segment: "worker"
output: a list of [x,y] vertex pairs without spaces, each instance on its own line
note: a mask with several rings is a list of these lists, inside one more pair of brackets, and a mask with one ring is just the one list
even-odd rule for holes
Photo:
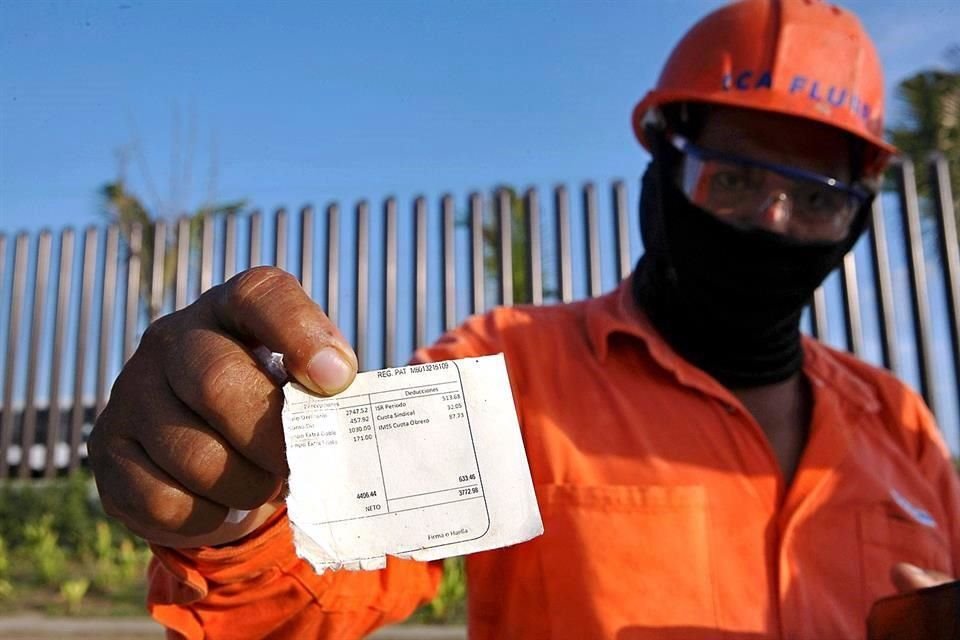
[[[643,179],[639,221],[646,251],[633,274],[607,295],[570,304],[500,308],[474,318],[413,355],[420,362],[504,353],[545,534],[526,543],[466,557],[470,638],[670,638],[697,639],[864,638],[868,611],[877,598],[947,580],[960,569],[960,482],[931,413],[916,394],[892,375],[800,334],[801,309],[866,228],[881,171],[894,150],[883,141],[883,82],[876,50],[855,15],[815,0],[743,0],[709,13],[686,34],[668,58],[657,84],[633,111],[633,131],[653,157]],[[185,638],[357,638],[406,617],[435,594],[442,570],[438,564],[390,558],[384,570],[315,572],[294,551],[282,496],[286,468],[281,421],[281,383],[259,364],[255,348],[281,352],[291,377],[321,395],[339,393],[354,379],[358,360],[340,332],[288,273],[261,266],[205,293],[193,305],[154,322],[119,377],[89,441],[89,455],[105,510],[153,545],[148,607],[156,620]],[[251,512],[238,522],[226,517],[231,509]]]

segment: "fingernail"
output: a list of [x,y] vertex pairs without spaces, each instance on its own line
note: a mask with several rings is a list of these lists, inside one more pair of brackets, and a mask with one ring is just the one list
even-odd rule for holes
[[313,383],[320,389],[326,393],[332,394],[341,391],[349,385],[356,373],[352,363],[348,361],[345,355],[334,347],[326,347],[314,356],[310,361],[307,367],[307,373]]

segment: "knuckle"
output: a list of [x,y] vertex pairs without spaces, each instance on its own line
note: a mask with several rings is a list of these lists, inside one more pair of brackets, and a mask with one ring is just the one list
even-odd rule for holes
[[148,325],[141,338],[139,347],[136,351],[147,351],[159,347],[161,348],[169,342],[171,334],[175,333],[173,326],[178,322],[177,318],[181,311],[158,318]]
[[236,504],[230,505],[236,508],[251,510],[259,507],[266,503],[269,499],[277,493],[279,482],[275,476],[263,473],[249,478],[244,488],[244,491],[237,496]]
[[104,460],[110,448],[110,442],[116,438],[135,431],[142,425],[147,404],[146,399],[155,396],[155,391],[145,382],[151,378],[150,363],[143,359],[134,357],[121,371],[114,382],[107,402],[102,411],[95,419],[87,444],[88,455],[93,463]]
[[106,425],[114,422],[113,416],[118,413],[122,414],[131,409],[131,405],[136,403],[135,399],[143,393],[143,381],[145,377],[146,369],[151,365],[140,358],[127,363],[120,372],[113,383],[107,402],[103,410],[94,423]]
[[201,489],[207,490],[215,483],[223,468],[228,454],[223,445],[214,438],[206,437],[201,438],[191,437],[184,437],[173,447],[181,461],[179,475],[188,478]]
[[94,425],[86,441],[87,460],[95,476],[106,472],[111,466],[111,460],[110,453],[112,449],[110,442],[112,438],[115,442],[118,436],[113,419],[115,411],[114,405],[108,404],[95,420]]
[[118,509],[114,501],[98,485],[101,505],[103,510],[106,515],[114,519],[121,521],[125,520],[125,513],[120,509]]
[[198,401],[203,408],[211,409],[218,415],[222,413],[221,409],[229,409],[224,404],[230,404],[230,398],[236,395],[235,391],[239,388],[250,389],[250,368],[245,361],[240,352],[233,351],[221,352],[207,352],[198,363],[201,368],[197,377],[196,390]]
[[183,481],[185,485],[198,494],[234,507],[252,509],[264,503],[275,491],[276,479],[268,472],[258,468],[238,454],[231,451],[225,443],[213,437],[192,437],[185,435],[170,445],[171,452],[178,461],[177,470],[167,470]]
[[115,466],[102,468],[102,473],[95,476],[96,482],[101,504],[105,514],[129,527],[134,526],[143,520],[142,509],[144,502],[144,490],[138,483],[131,481],[130,477]]
[[181,532],[190,525],[191,516],[194,511],[194,501],[179,492],[168,490],[158,490],[142,496],[142,510],[143,518],[157,528],[172,532]]
[[101,448],[100,441],[105,428],[103,424],[103,415],[101,414],[96,420],[88,438],[86,444],[88,462],[95,477],[100,468],[102,457],[100,454]]
[[166,530],[176,530],[182,519],[181,513],[185,510],[178,497],[165,495],[165,491],[143,495],[141,504],[143,516],[153,525]]
[[229,282],[225,292],[229,305],[235,308],[242,308],[260,303],[265,297],[278,295],[293,292],[300,288],[299,282],[289,273],[276,267],[268,266],[260,266],[245,271],[237,275]]

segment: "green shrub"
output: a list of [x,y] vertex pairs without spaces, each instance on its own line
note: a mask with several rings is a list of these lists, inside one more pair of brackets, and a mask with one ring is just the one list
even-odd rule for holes
[[9,599],[13,594],[13,588],[8,579],[10,566],[10,562],[6,545],[4,539],[0,536],[0,602]]
[[14,592],[12,584],[8,581],[4,579],[0,579],[0,603],[13,597]]
[[41,613],[77,613],[82,607],[86,615],[143,614],[146,591],[146,568],[150,551],[145,543],[105,516],[88,473],[82,473],[70,478],[27,482],[19,481],[0,481],[0,613],[28,610]]
[[138,549],[129,537],[125,537],[120,543],[115,556],[115,562],[119,569],[121,579],[128,582],[143,574],[152,554],[147,547]]
[[457,615],[463,609],[466,596],[466,576],[464,560],[461,556],[454,558],[448,558],[444,560],[444,574],[437,595],[430,604],[434,617],[438,620],[447,620]]
[[0,535],[0,579],[4,579],[8,576],[9,568],[9,559],[5,539]]
[[54,514],[45,514],[38,520],[34,522],[27,522],[23,529],[23,545],[21,551],[25,558],[36,570],[37,576],[42,584],[52,585],[58,583],[66,571],[66,555],[63,549],[59,546],[57,533],[53,529]]
[[113,543],[113,536],[109,525],[104,521],[100,521],[95,524],[95,533],[93,547],[93,552],[95,560],[112,560],[114,554]]
[[68,614],[74,614],[79,613],[84,598],[90,585],[90,581],[85,578],[78,578],[64,581],[60,587],[60,594],[65,602]]
[[121,572],[117,566],[110,560],[101,559],[96,561],[92,572],[91,579],[93,588],[98,592],[105,595],[111,595],[117,590],[122,588]]
[[123,526],[104,515],[89,472],[84,471],[67,478],[59,478],[47,481],[0,481],[0,537],[5,538],[11,549],[22,544],[22,523],[36,521],[45,515],[53,515],[52,528],[56,533],[61,545],[70,552],[95,555],[96,534],[98,524],[103,523],[108,527],[115,539],[130,538],[136,545],[145,548],[146,544],[131,536]]
[[96,522],[93,548],[94,570],[92,581],[94,588],[101,593],[108,594],[119,584],[120,574],[114,562],[115,554],[112,531],[106,521]]
[[429,603],[419,608],[410,619],[409,622],[432,624],[461,624],[465,622],[466,616],[466,575],[464,557],[459,557],[444,559],[444,573],[435,598]]
[[113,594],[118,588],[123,589],[132,582],[143,577],[150,557],[149,549],[142,545],[138,546],[131,537],[124,535],[116,536],[108,524],[104,521],[96,522],[94,538],[92,544],[93,566],[92,584],[95,590],[104,594]]

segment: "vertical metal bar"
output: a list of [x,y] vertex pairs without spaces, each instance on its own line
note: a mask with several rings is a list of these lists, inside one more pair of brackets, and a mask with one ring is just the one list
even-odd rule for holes
[[[7,328],[7,341],[3,401],[3,413],[0,425],[0,478],[7,478],[9,471],[8,454],[12,440],[15,410],[13,399],[20,324],[27,277],[28,244],[29,236],[22,232],[16,236],[14,252],[10,303]],[[21,452],[21,461],[25,454]]]
[[530,285],[531,303],[540,306],[543,302],[543,278],[541,232],[541,213],[538,195],[536,189],[531,188],[526,191],[525,198],[525,213],[529,246],[527,269],[527,275]]
[[871,240],[870,244],[874,283],[874,287],[877,292],[877,311],[879,322],[883,363],[886,368],[894,372],[899,371],[899,358],[897,341],[894,298],[885,225],[884,213],[880,197],[874,199],[871,220]]
[[203,215],[201,237],[200,275],[198,291],[201,294],[211,288],[213,284],[214,237],[214,229],[215,221],[212,215]]
[[845,309],[844,317],[845,321],[847,350],[858,356],[862,356],[864,344],[860,306],[856,263],[854,251],[852,250],[845,255],[842,266],[842,293]]
[[513,270],[512,247],[512,205],[510,193],[505,189],[501,189],[496,198],[499,231],[500,285],[500,301],[502,305],[510,307],[513,303]]
[[127,261],[127,279],[125,297],[123,360],[125,363],[132,355],[136,347],[139,319],[141,271],[141,259],[143,230],[140,223],[135,223],[131,226],[129,240],[129,255]]
[[225,219],[224,238],[222,247],[223,263],[223,281],[229,280],[238,272],[237,259],[237,234],[236,230],[237,222],[237,215],[232,213],[227,215]]
[[367,201],[362,201],[356,205],[356,263],[355,267],[356,281],[356,290],[355,347],[360,369],[365,371],[366,365],[368,324],[367,320],[369,285],[369,228],[368,224],[369,208]]
[[930,349],[931,321],[930,321],[922,235],[920,226],[919,209],[913,163],[905,157],[895,168],[901,213],[909,251],[908,265],[912,283],[912,309],[917,346],[918,362],[921,370],[920,389],[925,400],[931,408],[936,407],[935,398],[936,394],[932,355]]
[[416,242],[415,249],[415,258],[416,262],[415,273],[414,347],[419,348],[426,345],[427,321],[427,220],[426,199],[421,196],[416,198],[414,203],[415,233]]
[[167,244],[167,226],[165,221],[157,219],[154,228],[153,252],[151,270],[150,315],[149,319],[151,323],[162,314],[165,298],[166,277],[165,273]]
[[36,439],[37,408],[36,404],[38,365],[40,346],[40,338],[44,331],[45,306],[49,276],[51,252],[51,233],[45,230],[38,235],[35,263],[34,291],[30,331],[28,340],[26,393],[20,443],[21,449],[21,457],[17,475],[21,478],[30,477],[30,454]]
[[[6,234],[0,233],[0,296],[2,296],[2,293],[4,289],[3,284],[5,281],[5,273],[7,249],[7,238]],[[0,309],[12,307],[12,300],[5,308],[2,304],[6,301],[1,297],[0,297]],[[4,456],[7,454],[0,448],[0,456]],[[0,475],[0,482],[4,478]],[[0,425],[2,425],[2,419],[0,419]],[[2,402],[2,397],[0,397],[0,402]],[[3,357],[7,357],[5,353]],[[0,405],[1,409],[4,405]]]
[[960,237],[957,232],[953,195],[951,189],[949,167],[942,153],[938,152],[931,156],[930,167],[931,179],[938,216],[939,244],[944,281],[946,286],[949,323],[952,345],[953,366],[956,378],[956,394],[960,399]]
[[314,298],[313,285],[313,264],[314,242],[314,209],[310,206],[305,206],[301,209],[300,224],[300,277],[301,285],[310,297]]
[[472,303],[471,314],[478,314],[483,313],[485,306],[484,294],[485,290],[483,221],[483,202],[481,194],[471,193],[469,200],[471,235],[472,291]]
[[60,395],[61,377],[63,366],[63,344],[69,318],[72,283],[74,248],[74,231],[68,227],[61,233],[60,248],[58,263],[58,276],[54,336],[50,362],[49,399],[49,409],[46,438],[46,452],[44,468],[44,476],[50,478],[56,474],[56,465],[55,452],[60,439],[61,411]]
[[249,245],[248,258],[248,267],[254,267],[262,264],[262,259],[261,255],[262,249],[262,215],[259,210],[255,210],[249,217],[249,236],[248,241]]
[[617,258],[619,269],[619,280],[627,279],[632,270],[632,255],[630,243],[629,219],[626,186],[622,181],[618,180],[613,183],[612,192],[616,222],[617,248]]
[[2,284],[4,281],[7,247],[7,236],[0,232],[0,291],[2,291]]
[[396,343],[397,291],[397,230],[396,225],[397,207],[395,198],[389,197],[384,204],[385,263],[384,278],[384,315],[385,323],[383,341],[384,359],[386,368],[395,366]]
[[288,226],[287,221],[288,216],[285,208],[278,208],[275,213],[275,240],[274,265],[280,269],[287,270],[287,248],[288,244],[287,235]]
[[[6,301],[1,297],[4,290],[3,284],[5,281],[5,273],[7,249],[7,238],[6,234],[0,233],[0,309],[7,308],[12,305],[12,301],[5,308],[3,304]],[[6,454],[0,449],[0,456],[4,456]],[[0,398],[0,402],[2,402],[2,398]],[[2,424],[2,420],[0,420],[0,424]],[[0,480],[2,480],[2,476],[0,476]]]
[[3,282],[5,282],[5,270],[7,250],[7,238],[6,234],[0,233],[0,293],[3,289]]
[[96,415],[100,414],[107,401],[110,370],[110,354],[111,350],[116,288],[119,236],[119,228],[115,225],[110,225],[107,229],[106,243],[104,259],[104,269],[103,288],[102,292],[97,375],[96,382]]
[[583,201],[584,213],[587,231],[586,242],[586,250],[588,261],[589,296],[594,297],[599,296],[602,292],[602,269],[600,259],[600,242],[597,218],[597,204],[596,189],[592,183],[587,183],[583,189]]
[[74,364],[73,408],[71,413],[69,470],[73,473],[79,466],[79,454],[85,415],[84,396],[84,383],[86,379],[86,359],[88,335],[96,274],[96,259],[98,252],[98,236],[97,229],[91,226],[86,229],[84,239],[81,294],[76,333],[76,356]]
[[187,306],[189,294],[189,271],[191,236],[191,228],[190,219],[186,217],[181,217],[178,223],[177,242],[176,280],[175,299],[175,310],[179,310]]
[[[0,296],[2,296],[6,265],[7,265],[7,238],[6,234],[0,233]],[[8,413],[13,414],[13,409],[7,408],[0,417],[0,441],[2,441],[6,423],[4,416]],[[0,443],[0,459],[7,460],[7,449]],[[3,370],[6,371],[7,365],[6,359],[10,357],[10,352],[6,351],[1,357],[3,361]],[[13,306],[13,300],[0,299],[0,304],[8,302],[7,307],[9,315],[9,308]],[[5,398],[0,398],[0,402],[4,402],[0,407],[9,407],[12,405],[6,403]],[[0,477],[0,483],[7,476],[5,471]],[[11,377],[5,375],[3,380],[7,380]],[[9,296],[13,297],[13,291],[11,291]]]
[[572,301],[573,297],[572,268],[570,237],[569,206],[567,191],[565,187],[561,185],[555,188],[554,193],[558,255],[558,270],[561,301],[565,303]]
[[326,314],[334,325],[338,325],[339,279],[340,248],[339,239],[339,208],[336,203],[332,203],[326,208],[327,220],[327,255],[328,259],[327,270],[327,303]]
[[815,291],[811,303],[812,329],[813,337],[825,342],[828,337],[828,322],[826,298],[823,286],[819,286]]
[[[2,297],[5,271],[7,263],[7,237],[5,233],[0,233],[0,297]],[[6,449],[0,448],[0,457],[6,459],[7,453]],[[0,432],[3,432],[3,418],[0,414]],[[7,355],[5,352],[2,357],[5,361]],[[0,305],[7,300],[0,299]],[[11,405],[0,405],[0,409],[5,406],[9,407]],[[4,476],[0,475],[0,481],[2,481]],[[6,363],[4,362],[3,369],[6,369]],[[0,402],[2,402],[3,398],[0,398]],[[12,409],[7,409],[8,413]]]
[[443,249],[444,271],[444,291],[443,295],[444,315],[444,328],[447,332],[456,326],[456,266],[455,259],[456,251],[454,199],[449,195],[444,195],[441,201],[441,205],[443,220]]

